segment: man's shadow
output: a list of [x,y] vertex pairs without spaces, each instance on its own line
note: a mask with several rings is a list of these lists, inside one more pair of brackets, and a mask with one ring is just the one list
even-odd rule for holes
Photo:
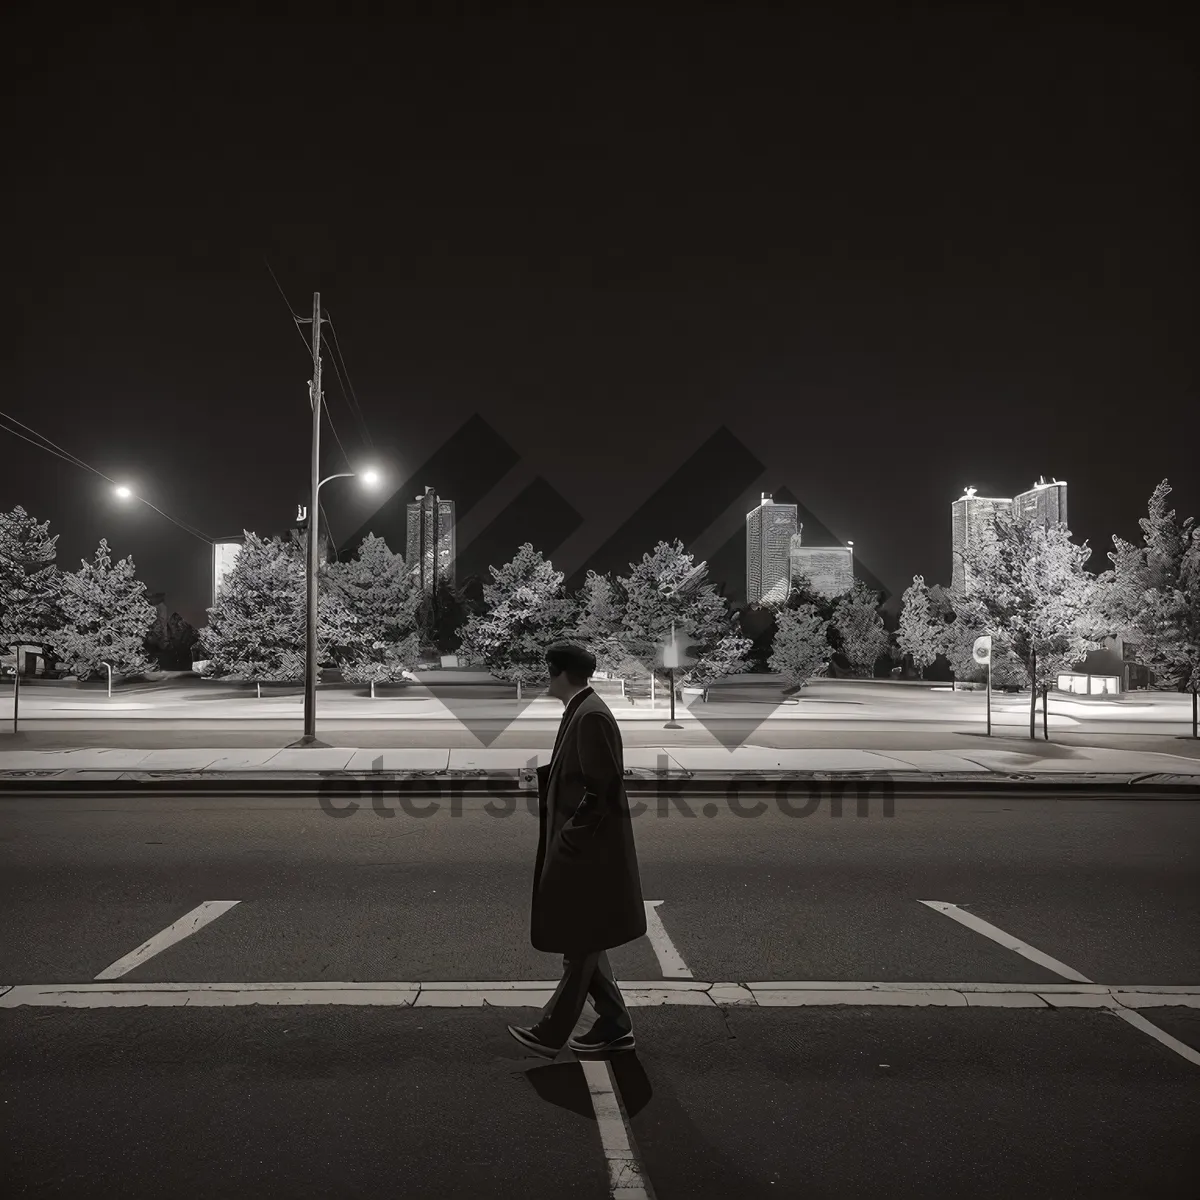
[[[646,1156],[645,1147],[637,1146],[638,1157],[653,1181],[657,1157],[667,1153],[671,1161],[668,1174],[678,1172],[680,1163],[690,1163],[688,1185],[695,1187],[697,1178],[704,1180],[704,1190],[696,1195],[753,1197],[771,1195],[762,1187],[764,1181],[748,1177],[742,1167],[700,1133],[679,1097],[672,1095],[669,1085],[653,1115],[647,1114],[647,1121],[659,1131],[651,1135],[650,1157]],[[577,1060],[566,1060],[538,1066],[524,1072],[540,1099],[592,1121],[597,1119],[585,1076]],[[613,1054],[607,1058],[620,1102],[636,1145],[637,1131],[633,1124],[654,1097],[654,1088],[635,1051]],[[601,1056],[589,1057],[589,1061],[605,1061]],[[669,1129],[669,1145],[661,1131]]]
[[[576,1059],[566,1059],[557,1062],[534,1067],[524,1073],[541,1100],[593,1120],[595,1114],[586,1079]],[[627,1116],[632,1119],[646,1107],[653,1095],[652,1085],[635,1052],[612,1055],[607,1061],[611,1065],[622,1105]],[[606,1061],[598,1056],[588,1061]]]

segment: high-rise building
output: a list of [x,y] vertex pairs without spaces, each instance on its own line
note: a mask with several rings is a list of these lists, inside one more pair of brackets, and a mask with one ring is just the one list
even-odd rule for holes
[[762,493],[760,505],[746,516],[746,594],[748,603],[761,603],[766,599],[775,599],[781,591],[785,598],[789,586],[790,574],[789,552],[792,538],[798,531],[798,507],[794,504],[776,504],[768,493]]
[[807,577],[817,594],[829,598],[839,596],[850,590],[854,581],[853,546],[806,546],[802,544],[802,529],[791,538],[789,557],[791,582],[802,574]]
[[432,487],[426,486],[424,493],[407,505],[407,539],[406,564],[413,573],[419,572],[421,587],[432,592],[440,579],[454,584],[456,558],[454,501],[441,499]]
[[970,589],[970,572],[966,562],[967,553],[980,543],[998,512],[1011,510],[1013,503],[1012,499],[977,496],[975,487],[968,487],[963,495],[952,503],[952,572],[951,589],[957,595],[967,595]]
[[1030,489],[1017,495],[1012,501],[1014,514],[1022,520],[1034,520],[1046,527],[1055,523],[1067,524],[1067,485],[1065,481],[1054,480],[1048,484],[1043,477]]
[[211,606],[215,606],[222,585],[233,569],[244,545],[243,539],[225,539],[212,543],[212,569]]

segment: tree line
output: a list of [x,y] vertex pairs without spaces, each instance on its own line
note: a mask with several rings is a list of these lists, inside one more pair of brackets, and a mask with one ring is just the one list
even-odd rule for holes
[[[793,692],[827,673],[870,678],[899,661],[921,676],[942,655],[958,681],[982,677],[971,650],[980,634],[992,635],[994,683],[1030,688],[1031,736],[1037,695],[1113,634],[1131,643],[1160,686],[1193,692],[1193,733],[1200,680],[1200,528],[1168,508],[1169,484],[1164,480],[1151,495],[1140,547],[1115,536],[1110,569],[1095,577],[1085,569],[1092,552],[1063,525],[1041,526],[1002,512],[971,551],[966,565],[973,584],[965,596],[914,575],[894,629],[884,619],[879,595],[858,580],[841,596],[825,597],[804,576],[793,580],[786,600],[734,609],[679,541],[660,543],[624,574],[589,572],[578,593],[568,594],[562,573],[528,542],[503,566],[489,568],[490,582],[441,583],[430,593],[383,538],[368,534],[350,560],[321,562],[318,613],[318,659],[350,682],[372,686],[399,681],[429,658],[454,653],[519,689],[544,677],[544,646],[557,639],[579,640],[595,654],[599,669],[640,685],[662,675],[659,655],[673,628],[689,652],[674,677],[678,687],[707,687],[723,676],[750,671],[778,673]],[[75,572],[61,572],[54,563],[56,537],[19,507],[0,516],[0,642],[42,644],[81,679],[102,675],[104,661],[130,676],[187,651],[203,659],[209,676],[250,681],[300,681],[304,673],[306,536],[266,539],[247,531],[243,548],[200,632],[160,619],[128,558],[113,563],[106,542]]]
[[159,662],[169,667],[186,667],[190,662],[196,631],[175,612],[164,618],[146,596],[145,586],[137,577],[132,557],[114,562],[106,540],[101,540],[92,560],[82,560],[78,571],[63,571],[56,563],[58,535],[49,534],[49,522],[39,522],[20,506],[0,514],[0,645],[6,653],[17,644],[42,647],[51,669],[61,666],[81,679],[103,678],[107,663],[120,674],[139,675]]

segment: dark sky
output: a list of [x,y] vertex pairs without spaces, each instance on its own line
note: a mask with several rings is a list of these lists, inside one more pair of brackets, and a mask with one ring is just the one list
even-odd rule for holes
[[[1126,18],[1040,7],[1035,18],[959,5],[902,18],[842,5],[837,18],[682,4],[668,8],[381,25],[290,22],[257,25],[200,11],[168,20],[133,15],[82,25],[27,13],[7,29],[4,409],[110,476],[133,479],[158,506],[212,535],[285,529],[307,487],[310,364],[263,257],[302,313],[318,288],[333,318],[375,452],[326,365],[326,392],[337,432],[354,462],[374,457],[398,484],[476,412],[517,450],[522,465],[473,518],[480,525],[539,473],[584,519],[562,554],[577,566],[722,424],[767,468],[746,494],[787,487],[895,591],[913,576],[949,580],[950,503],[966,485],[1009,496],[1043,474],[1070,481],[1071,525],[1101,567],[1113,532],[1133,538],[1153,484],[1170,476],[1180,510],[1200,514],[1199,423],[1195,381],[1194,84],[1183,34],[1129,5]],[[0,431],[0,508],[22,503],[60,533],[60,563],[71,568],[103,537],[185,616],[202,624],[209,569],[207,548],[148,510],[116,507],[103,482]],[[348,537],[372,511],[340,480],[325,489],[334,536]],[[346,469],[327,431],[324,471]],[[743,508],[703,546],[735,533]]]

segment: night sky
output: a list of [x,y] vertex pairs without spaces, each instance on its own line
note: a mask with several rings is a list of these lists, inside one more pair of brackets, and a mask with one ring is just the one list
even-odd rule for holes
[[[166,21],[131,16],[80,26],[39,5],[7,28],[5,369],[0,408],[209,535],[284,532],[308,486],[310,362],[264,258],[301,314],[323,293],[365,421],[366,433],[325,358],[326,398],[350,460],[380,464],[399,485],[476,413],[515,451],[516,467],[462,523],[467,541],[540,475],[533,499],[581,518],[554,558],[577,568],[721,427],[764,466],[696,548],[704,557],[739,531],[750,498],[787,488],[889,588],[950,579],[950,503],[970,483],[983,494],[1013,495],[1042,475],[1069,480],[1072,530],[1092,545],[1097,570],[1115,532],[1133,539],[1154,483],[1169,476],[1180,511],[1200,515],[1200,419],[1195,387],[1194,81],[1185,36],[1129,5],[1124,19],[1051,8],[1018,20],[997,9],[949,7],[902,19],[843,4],[836,19],[681,4],[667,8],[380,25],[248,22],[198,11]],[[59,533],[60,565],[72,569],[103,537],[187,618],[202,625],[210,570],[208,548],[146,508],[120,506],[102,480],[0,431],[0,509],[22,504]],[[376,508],[341,479],[323,491],[335,539],[350,537]],[[669,512],[650,521],[639,551],[676,532]],[[324,473],[348,469],[327,428]]]

